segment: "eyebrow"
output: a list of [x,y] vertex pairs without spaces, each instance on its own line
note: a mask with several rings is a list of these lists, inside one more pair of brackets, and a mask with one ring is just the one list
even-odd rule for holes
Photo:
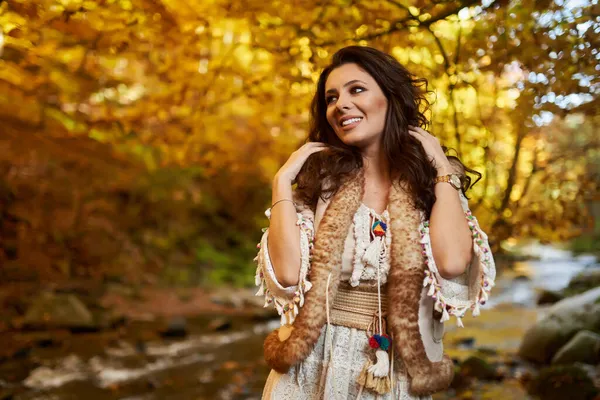
[[[343,87],[346,87],[353,84],[358,82],[362,83],[366,85],[367,84],[363,81],[355,79],[356,80],[352,80],[343,85]],[[336,89],[330,89],[326,91],[326,95],[327,94],[331,93],[336,92]]]

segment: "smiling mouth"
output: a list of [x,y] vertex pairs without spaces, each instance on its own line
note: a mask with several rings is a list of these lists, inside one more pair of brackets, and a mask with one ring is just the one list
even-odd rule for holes
[[351,118],[344,121],[340,124],[342,129],[344,130],[348,130],[352,129],[358,125],[359,125],[363,118],[361,117],[354,117],[356,118]]

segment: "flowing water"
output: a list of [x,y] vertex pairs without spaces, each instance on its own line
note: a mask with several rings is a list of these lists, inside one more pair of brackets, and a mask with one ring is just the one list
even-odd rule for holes
[[[111,399],[134,400],[169,399],[259,399],[268,370],[262,358],[262,341],[267,333],[278,326],[279,320],[257,322],[250,319],[238,318],[231,320],[231,326],[221,332],[207,332],[207,319],[188,319],[189,335],[181,339],[128,340],[116,335],[111,341],[97,333],[71,335],[65,345],[36,348],[21,358],[9,360],[0,369],[0,399],[7,398],[22,400]],[[478,318],[465,318],[463,329],[448,323],[444,340],[448,352],[453,358],[464,359],[477,348],[492,349],[503,357],[512,357],[526,329],[534,323],[539,311],[535,304],[536,292],[541,289],[558,290],[566,286],[573,275],[595,264],[594,256],[573,257],[569,252],[546,246],[532,245],[520,250],[540,259],[516,263],[515,268],[505,271],[498,279],[490,300]],[[528,398],[515,380],[506,380],[499,383],[484,383],[473,385],[466,396],[485,399],[506,398]],[[455,398],[454,391],[435,395],[436,399]],[[155,329],[151,326],[140,325],[140,329]]]

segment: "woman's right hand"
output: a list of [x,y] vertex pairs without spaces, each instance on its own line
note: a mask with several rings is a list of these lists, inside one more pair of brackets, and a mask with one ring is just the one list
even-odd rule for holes
[[285,180],[291,184],[296,178],[302,167],[310,155],[328,148],[327,144],[320,142],[308,142],[292,153],[289,158],[276,174],[276,180]]

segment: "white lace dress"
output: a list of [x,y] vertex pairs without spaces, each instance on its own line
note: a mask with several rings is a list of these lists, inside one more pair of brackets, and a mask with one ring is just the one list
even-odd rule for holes
[[[417,399],[430,399],[430,396],[420,397],[411,395],[408,391],[408,381],[403,368],[401,358],[394,356],[394,396],[390,393],[379,395],[369,390],[361,390],[357,380],[366,361],[373,358],[373,350],[369,347],[367,333],[363,330],[334,325],[329,328],[332,336],[332,350],[325,339],[326,324],[311,354],[302,362],[292,367],[286,375],[271,370],[264,389],[263,399],[285,400],[326,399],[362,399],[366,400]],[[479,312],[479,305],[484,303],[494,282],[495,267],[486,234],[481,230],[475,217],[471,215],[466,198],[460,191],[461,203],[473,235],[474,251],[472,264],[479,263],[484,272],[482,288],[477,294],[469,293],[469,287],[466,281],[468,272],[452,280],[443,279],[437,271],[430,244],[429,223],[423,217],[420,227],[421,243],[428,260],[428,270],[424,279],[424,286],[431,285],[428,294],[436,299],[435,308],[442,313],[442,323],[455,315],[458,324],[462,327],[462,318],[470,308],[476,316]],[[284,288],[277,280],[268,254],[268,229],[264,229],[257,257],[256,284],[259,288],[257,295],[265,296],[265,307],[273,304],[280,315],[282,324],[291,323],[304,303],[304,293],[310,290],[312,285],[307,279],[310,268],[311,251],[315,233],[314,214],[310,209],[297,205],[298,217],[297,224],[300,228],[301,252],[302,260],[298,285]],[[354,217],[352,226],[346,239],[342,262],[341,280],[349,282],[353,286],[357,286],[360,280],[376,280],[379,267],[381,285],[385,284],[390,266],[389,248],[391,241],[391,234],[388,228],[383,236],[375,236],[373,230],[373,222],[378,220],[388,224],[389,216],[387,210],[380,215],[362,203]],[[378,254],[377,263],[373,262],[373,245]],[[270,208],[265,214],[270,218]],[[328,363],[331,352],[332,361]]]

